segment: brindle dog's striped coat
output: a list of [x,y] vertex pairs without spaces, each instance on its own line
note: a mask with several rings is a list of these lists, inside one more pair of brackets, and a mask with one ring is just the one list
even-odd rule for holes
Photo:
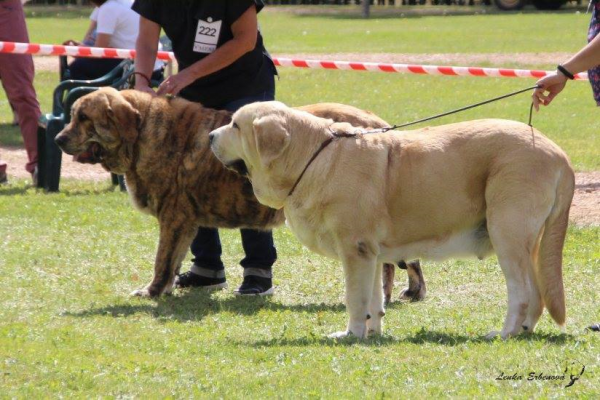
[[[119,92],[111,88],[105,88],[79,99],[73,106],[72,122],[57,136],[56,142],[66,153],[75,155],[83,162],[100,163],[109,171],[125,175],[128,190],[135,205],[141,210],[157,217],[161,229],[153,281],[144,288],[136,291],[135,295],[154,297],[171,291],[174,279],[199,226],[209,227],[269,229],[284,222],[284,213],[258,204],[248,180],[224,168],[210,150],[208,136],[211,131],[230,122],[231,113],[206,108],[179,98],[153,97],[145,93],[134,91]],[[318,104],[301,108],[315,115],[358,126],[377,128],[389,125],[373,114],[352,107],[335,104]],[[425,285],[419,265],[415,262],[408,264],[410,286],[404,293],[405,298],[420,299],[425,295]],[[387,300],[391,295],[394,267],[388,264],[385,284]]]

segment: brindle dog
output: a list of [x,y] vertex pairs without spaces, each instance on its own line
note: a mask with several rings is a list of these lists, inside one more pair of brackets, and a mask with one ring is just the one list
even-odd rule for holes
[[[171,292],[176,275],[199,226],[221,228],[239,228],[270,229],[284,222],[284,213],[261,205],[255,198],[249,180],[223,167],[210,150],[208,134],[213,130],[230,122],[232,113],[207,108],[180,98],[153,97],[145,93],[130,90],[120,92],[111,88],[103,88],[80,99],[73,105],[71,121],[56,138],[56,142],[66,154],[75,155],[80,162],[99,163],[108,171],[125,175],[128,190],[135,207],[158,218],[160,235],[153,279],[147,286],[131,294],[152,297]],[[376,128],[390,126],[374,114],[349,106],[328,102],[299,108],[315,115],[358,126]],[[425,295],[425,284],[418,261],[400,265],[408,268],[409,288],[403,291],[402,296],[416,301]],[[384,282],[386,300],[390,300],[395,266],[387,264]]]

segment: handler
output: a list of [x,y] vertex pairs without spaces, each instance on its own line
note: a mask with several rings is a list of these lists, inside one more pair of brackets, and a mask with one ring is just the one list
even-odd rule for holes
[[[31,54],[7,54],[0,54],[0,79],[6,93],[9,102],[18,117],[18,121],[28,158],[25,168],[32,176],[33,184],[37,184],[37,164],[38,160],[37,147],[37,138],[38,120],[41,114],[40,108],[33,85],[34,75],[34,64]],[[25,20],[25,16],[21,0],[0,0],[0,41],[8,41],[28,43],[29,39]],[[7,164],[0,160],[0,184],[7,182]]]
[[[539,104],[549,105],[552,101],[564,88],[569,79],[574,79],[574,74],[580,73],[587,70],[590,83],[592,87],[594,98],[598,106],[600,106],[600,4],[600,0],[592,0],[593,11],[588,33],[588,44],[563,64],[559,64],[556,72],[538,80],[537,84],[539,88],[535,89],[532,96],[535,109],[539,111]],[[600,331],[600,323],[589,326],[590,330]]]
[[[158,95],[178,95],[190,101],[198,102],[207,107],[232,111],[252,102],[274,100],[275,90],[275,67],[263,44],[263,39],[258,28],[257,13],[265,6],[261,0],[189,1],[183,2],[136,0],[132,7],[140,16],[140,31],[136,46],[136,89],[156,95],[150,86],[149,79],[157,52],[157,45],[161,28],[171,40],[180,72],[167,78],[158,88]],[[271,268],[277,257],[271,231],[261,231],[241,229],[242,244],[246,255],[241,264],[244,269],[244,281],[235,292],[240,295],[269,295],[273,293]],[[210,289],[218,289],[227,287],[224,268],[221,258],[222,250],[218,230],[211,228],[200,228],[191,246],[193,261],[190,271],[179,275],[175,285],[182,287],[200,287]]]

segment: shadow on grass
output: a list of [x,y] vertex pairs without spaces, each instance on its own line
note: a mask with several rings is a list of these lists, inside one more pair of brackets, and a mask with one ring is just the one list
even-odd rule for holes
[[[345,306],[341,304],[301,304],[287,305],[271,301],[269,297],[232,297],[225,299],[213,299],[210,293],[199,291],[190,291],[181,296],[173,297],[169,296],[154,300],[139,300],[131,303],[94,307],[82,311],[64,313],[60,316],[83,318],[102,316],[117,318],[125,318],[140,314],[145,314],[157,319],[182,322],[199,321],[207,316],[223,312],[241,315],[253,315],[260,311],[284,311],[304,313],[315,313],[326,312],[345,313]],[[340,340],[332,339],[307,332],[307,338],[285,338],[285,328],[281,337],[257,342],[237,342],[241,346],[265,347],[276,346],[340,345],[345,346],[353,345],[358,343],[371,346],[381,346],[399,343],[422,344],[430,343],[446,346],[454,346],[471,343],[472,344],[502,342],[499,338],[488,340],[485,335],[472,336],[429,330],[423,327],[418,331],[401,338],[385,335],[372,337],[366,340],[362,340],[352,337]],[[561,345],[575,340],[572,335],[551,333],[537,333],[525,334],[508,340],[528,342],[544,342],[548,344]]]
[[[55,195],[58,193],[47,192],[43,189],[39,189],[35,187],[30,183],[24,183],[28,181],[23,179],[19,179],[14,183],[10,183],[7,185],[0,185],[0,196],[10,196],[23,195],[31,191],[38,194],[45,195]],[[116,192],[120,190],[118,186],[108,185],[106,187],[102,187],[91,189],[70,189],[60,192],[67,197],[73,197],[93,195],[103,194]],[[9,176],[9,182],[13,182],[12,181]]]
[[[237,344],[241,346],[265,347],[280,346],[288,346],[297,347],[313,345],[338,346],[352,346],[357,344],[361,344],[367,346],[382,346],[401,343],[420,344],[436,344],[446,346],[455,346],[465,344],[471,344],[486,343],[491,344],[498,341],[502,344],[502,339],[487,339],[485,335],[473,336],[469,336],[453,333],[447,333],[422,329],[411,335],[401,338],[384,335],[371,337],[365,340],[361,340],[355,337],[350,337],[343,339],[332,339],[327,337],[317,336],[309,332],[309,337],[290,339],[284,337],[285,333],[279,338],[275,338],[268,340],[253,342],[238,342]],[[556,345],[561,345],[573,341],[573,335],[545,333],[535,333],[528,335],[522,335],[508,340],[514,340],[528,342],[543,342]]]
[[22,195],[29,191],[29,190],[33,188],[33,184],[23,184],[15,185],[7,184],[9,185],[4,185],[0,186],[0,196],[11,196]]
[[[118,318],[127,317],[139,314],[146,314],[158,319],[173,320],[182,322],[193,321],[199,321],[209,315],[225,312],[241,315],[253,315],[262,310],[275,311],[284,311],[314,313],[325,312],[344,312],[346,307],[342,304],[303,304],[287,305],[271,301],[269,297],[233,297],[225,299],[213,299],[210,293],[198,290],[186,292],[183,296],[168,296],[155,300],[142,300],[134,301],[130,304],[122,304],[93,308],[73,313],[69,312],[62,314],[62,316],[78,317],[85,318],[99,316],[108,316]],[[134,304],[138,301],[143,303]]]

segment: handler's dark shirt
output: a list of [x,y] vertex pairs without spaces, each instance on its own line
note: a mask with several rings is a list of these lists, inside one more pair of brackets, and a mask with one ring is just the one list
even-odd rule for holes
[[[172,42],[174,53],[180,69],[184,69],[207,56],[217,48],[233,38],[231,25],[250,7],[255,5],[258,13],[264,6],[262,0],[223,0],[215,1],[193,0],[136,0],[131,8],[143,17],[160,25]],[[241,57],[229,66],[197,80],[180,92],[181,96],[189,100],[199,102],[208,107],[219,108],[232,101],[245,97],[262,94],[272,82],[275,68],[264,46],[261,35],[259,31],[255,48]]]

